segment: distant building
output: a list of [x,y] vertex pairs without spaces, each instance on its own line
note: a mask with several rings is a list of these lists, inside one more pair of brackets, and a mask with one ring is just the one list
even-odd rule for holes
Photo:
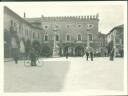
[[99,42],[98,40],[99,44],[99,47],[97,51],[101,54],[98,55],[103,56],[107,56],[108,52],[107,45],[106,34],[104,34],[100,32],[99,32],[98,36]]
[[113,47],[115,50],[115,56],[121,56],[122,57],[123,56],[124,46],[124,37],[123,39],[124,35],[123,37],[124,33],[124,25],[123,24],[115,27],[111,30],[110,31],[106,36],[107,40],[108,48],[110,51]]
[[69,55],[74,56],[81,56],[84,54],[84,50],[86,47],[90,47],[94,48],[94,50],[98,49],[102,46],[104,46],[103,41],[102,44],[99,42],[99,31],[98,33],[99,25],[99,20],[98,13],[97,15],[91,16],[73,16],[55,17],[46,17],[42,16],[41,19],[41,25],[39,25],[39,18],[28,18],[24,19],[26,20],[32,24],[36,24],[37,26],[41,26],[43,31],[42,32],[43,34],[42,39],[42,43],[43,49],[49,49],[49,50],[51,53],[52,54],[56,46],[57,46],[57,50],[59,50],[59,55],[65,55],[66,48],[68,47],[69,51]]

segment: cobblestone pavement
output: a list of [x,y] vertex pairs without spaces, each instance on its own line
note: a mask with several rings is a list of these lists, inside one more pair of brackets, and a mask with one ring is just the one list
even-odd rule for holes
[[41,66],[35,67],[25,67],[24,65],[24,61],[20,60],[18,64],[14,64],[14,61],[5,62],[5,66],[4,89],[5,92],[47,92],[74,91],[86,90],[91,89],[96,90],[94,89],[111,90],[123,90],[123,58],[117,58],[113,61],[109,61],[109,58],[105,57],[104,58],[98,57],[100,58],[94,58],[94,61],[90,61],[90,57],[88,62],[87,60],[86,62],[86,58],[80,57],[70,57],[67,59],[63,57],[59,58],[41,58],[39,59]]

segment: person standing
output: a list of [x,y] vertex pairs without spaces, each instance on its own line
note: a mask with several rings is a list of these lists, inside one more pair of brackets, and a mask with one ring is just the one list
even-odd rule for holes
[[89,53],[90,52],[86,51],[86,59],[88,62]]
[[85,49],[85,53],[84,57],[86,54],[86,59],[88,62],[89,52],[88,47],[86,47]]
[[110,61],[113,61],[114,59],[114,49],[113,47],[110,53]]
[[91,61],[93,61],[93,54],[94,56],[93,52],[94,52],[92,47],[91,49],[90,47],[90,53]]
[[93,61],[93,52],[91,51],[90,53],[91,61]]

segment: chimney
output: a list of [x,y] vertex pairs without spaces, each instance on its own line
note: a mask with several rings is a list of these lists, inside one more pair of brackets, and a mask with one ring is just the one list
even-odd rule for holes
[[24,18],[26,18],[26,13],[24,11]]

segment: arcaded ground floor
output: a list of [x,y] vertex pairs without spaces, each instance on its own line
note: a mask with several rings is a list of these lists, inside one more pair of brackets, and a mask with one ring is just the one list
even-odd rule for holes
[[4,91],[7,92],[67,92],[71,91],[69,92],[75,91],[73,92],[84,90],[93,90],[118,91],[122,91],[123,89],[124,64],[123,65],[124,59],[122,58],[117,58],[116,57],[114,61],[109,61],[109,57],[100,57],[94,58],[94,61],[91,61],[89,57],[89,61],[86,61],[86,58],[82,57],[70,57],[67,59],[63,57],[60,58],[40,58],[39,60],[41,64],[40,66],[36,67],[25,67],[24,65],[24,61],[19,61],[18,64],[15,64],[14,61],[5,62],[4,79]]

